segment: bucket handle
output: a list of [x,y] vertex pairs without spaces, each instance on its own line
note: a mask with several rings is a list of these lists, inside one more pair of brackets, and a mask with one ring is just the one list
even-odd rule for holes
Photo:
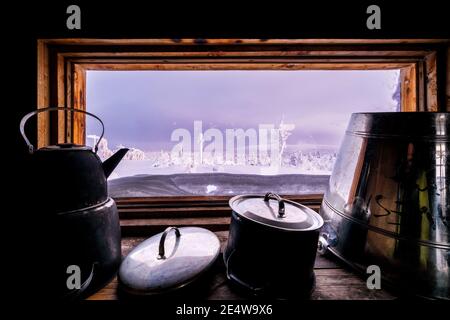
[[278,210],[278,214],[280,218],[283,218],[285,214],[285,206],[284,199],[280,196],[279,195],[274,193],[269,192],[267,193],[266,193],[264,197],[264,201],[267,202],[271,199],[279,201],[278,202],[278,206],[279,206]]
[[20,132],[28,147],[29,154],[34,154],[35,148],[30,142],[25,133],[25,125],[29,118],[42,112],[55,111],[59,110],[60,111],[64,111],[77,112],[85,114],[90,116],[96,119],[101,123],[102,129],[100,137],[97,142],[94,148],[94,152],[97,153],[99,144],[104,135],[104,125],[101,119],[97,116],[93,114],[83,110],[79,109],[68,108],[62,107],[53,107],[49,108],[41,108],[27,114],[21,119],[20,124]]

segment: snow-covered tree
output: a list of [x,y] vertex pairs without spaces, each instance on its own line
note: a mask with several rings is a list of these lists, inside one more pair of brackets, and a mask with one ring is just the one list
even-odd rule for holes
[[290,136],[295,128],[295,124],[288,124],[284,123],[284,115],[283,115],[278,129],[280,142],[279,157],[281,163],[281,160],[284,152],[286,148],[287,142],[288,137]]

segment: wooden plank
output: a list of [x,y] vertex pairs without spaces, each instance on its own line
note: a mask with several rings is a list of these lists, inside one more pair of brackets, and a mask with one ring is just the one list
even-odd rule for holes
[[128,219],[120,221],[121,228],[123,236],[128,236],[149,235],[164,231],[167,227],[172,226],[182,227],[187,226],[197,226],[206,228],[212,231],[224,231],[229,229],[230,217],[203,217],[201,218],[187,218],[165,219],[161,218],[151,219]]
[[401,111],[417,111],[417,101],[416,78],[416,68],[415,64],[405,68],[401,69],[400,73],[401,89]]
[[117,278],[115,278],[103,288],[101,290],[87,298],[87,300],[118,300],[117,290],[118,286],[118,283]]
[[[49,71],[49,61],[48,48],[44,40],[38,40],[37,45],[37,109],[48,107],[50,102],[50,94]],[[32,143],[37,143],[37,148],[40,148],[50,144],[50,119],[48,113],[42,113],[37,116],[37,142],[32,141]]]
[[310,64],[314,66],[318,64],[321,65],[336,64],[339,66],[344,66],[349,64],[373,67],[372,64],[387,64],[392,67],[400,68],[422,61],[420,58],[400,57],[393,59],[389,57],[341,57],[337,56],[325,57],[284,57],[280,56],[272,57],[250,57],[246,58],[238,57],[202,57],[197,59],[191,58],[173,58],[161,57],[149,58],[146,57],[142,58],[131,57],[117,58],[111,57],[66,59],[74,64],[81,64],[90,69],[95,67],[95,65],[109,64],[114,65],[131,65],[135,64],[158,65],[163,65],[165,67],[172,66],[173,68],[186,67],[191,67],[194,65],[201,65],[205,68],[213,69],[215,65],[227,64],[239,69],[238,67],[243,64],[245,66],[265,64],[270,65],[297,65],[306,66]]
[[[369,290],[362,279],[351,273],[343,274],[342,269],[331,269],[336,272],[322,275],[321,270],[316,270],[316,287],[311,296],[310,300],[391,300],[397,298],[387,290]],[[210,283],[210,289],[206,298],[209,300],[243,300],[251,298],[238,293],[230,287],[230,285],[224,274],[215,274]],[[118,289],[118,281],[115,277],[108,285],[95,294],[87,298],[87,300],[119,300]]]
[[120,219],[140,219],[169,218],[184,218],[219,217],[230,216],[232,210],[227,206],[222,207],[191,207],[181,208],[177,207],[173,208],[133,208],[119,209]]
[[426,90],[426,111],[433,112],[437,112],[439,109],[438,105],[437,74],[437,64],[436,53],[432,53],[427,55],[425,59],[425,73],[424,77]]
[[[349,270],[341,268],[334,260],[329,257],[325,257],[318,255],[316,259],[315,267],[316,281],[316,288],[311,297],[312,300],[321,299],[392,299],[395,297],[386,290],[369,290],[365,284],[365,280]],[[226,278],[225,273],[225,267],[220,256],[211,270],[212,275],[205,280],[199,280],[206,283],[200,285],[204,292],[193,290],[190,294],[196,294],[197,298],[201,298],[213,300],[237,300],[246,299],[250,298],[241,292],[237,292],[230,284]],[[118,300],[122,298],[118,292],[118,282],[116,277],[107,285],[102,289],[87,299],[90,300]],[[122,253],[124,257],[136,246],[147,238],[148,237],[127,237],[122,239]],[[221,243],[221,251],[223,252],[228,236],[228,231],[215,232]]]
[[[161,197],[122,197],[114,198],[118,206],[127,205],[137,205],[141,204],[145,205],[160,204],[180,204],[180,206],[185,206],[190,203],[193,203],[197,205],[203,205],[210,204],[214,205],[218,203],[228,205],[228,201],[233,197],[231,196],[165,196]],[[315,194],[293,195],[288,195],[280,194],[283,198],[308,204],[309,203],[318,203],[320,204],[323,198],[323,194]]]
[[75,38],[65,38],[63,39],[44,39],[45,43],[49,45],[80,45],[84,46],[103,45],[133,45],[137,46],[148,45],[170,45],[174,46],[193,45],[244,45],[255,44],[263,46],[272,45],[300,45],[308,44],[312,45],[333,44],[343,44],[347,45],[366,44],[433,44],[448,43],[449,39],[236,39],[159,39],[97,39]]
[[[189,207],[145,208],[119,208],[119,214],[121,219],[142,219],[165,218],[170,218],[193,217],[199,218],[200,217],[205,217],[230,216],[231,214],[231,208],[228,206],[220,206],[214,207],[208,206],[204,207],[198,206]],[[308,207],[318,212],[320,205],[308,205]]]
[[427,111],[426,98],[427,91],[426,88],[426,65],[425,61],[422,61],[416,64],[416,90],[417,110],[415,111]]
[[[64,57],[57,55],[57,66],[55,71],[56,75],[56,80],[57,84],[56,95],[57,107],[66,107],[66,73],[65,62]],[[67,130],[66,116],[66,112],[62,111],[57,112],[58,118],[57,116],[58,126],[58,134],[57,132],[58,139],[58,143],[62,143],[67,142],[67,138],[66,134]]]
[[143,219],[124,219],[120,221],[121,227],[142,226],[156,226],[165,227],[173,225],[174,223],[178,226],[182,226],[203,225],[207,226],[220,224],[228,226],[230,222],[230,217],[202,217],[200,218],[179,218],[173,219],[165,218]]
[[[230,215],[230,210],[228,202],[231,196],[175,196],[171,197],[115,198],[120,213],[122,218],[143,218],[162,217],[165,213],[169,217],[180,214],[185,216],[191,214],[201,215],[209,210],[214,215]],[[323,195],[280,195],[284,198],[300,203],[309,207],[318,212],[322,201]]]
[[[316,269],[316,287],[311,296],[311,300],[389,300],[397,298],[393,294],[385,290],[369,290],[366,285],[364,280],[360,278],[356,275],[342,269],[334,269],[326,270],[328,273],[322,273],[323,270]],[[239,294],[231,288],[229,283],[224,273],[217,273],[211,280],[210,289],[206,298],[209,300],[243,300],[251,297]],[[90,300],[119,300],[118,290],[118,281],[115,277],[110,283],[98,292],[87,299]]]
[[386,290],[381,289],[379,290],[372,290],[368,289],[364,280],[353,273],[344,269],[329,269],[327,270],[315,270],[316,278],[316,288],[311,297],[312,300],[389,300],[397,298],[393,294]]
[[290,57],[294,58],[307,57],[353,57],[366,58],[371,57],[422,58],[429,54],[429,50],[390,50],[382,51],[362,49],[346,50],[330,50],[308,48],[303,50],[293,49],[288,47],[283,50],[262,50],[254,51],[250,49],[245,51],[213,49],[210,51],[143,51],[139,52],[133,51],[124,51],[120,52],[116,51],[100,51],[94,52],[90,51],[72,52],[63,52],[59,54],[67,59],[82,58],[93,58],[97,59],[106,57],[111,58],[150,58],[154,57],[161,58],[182,58],[235,57]]
[[446,58],[446,90],[445,88],[446,94],[446,109],[449,113],[450,111],[450,46],[447,47]]
[[[68,61],[64,59],[65,88],[64,92],[65,98],[65,108],[73,108],[73,65]],[[70,112],[66,112],[65,115],[65,142],[73,142],[73,114]]]
[[[204,196],[204,197],[197,200],[198,201],[196,204],[195,200],[191,201],[181,202],[167,200],[159,202],[140,203],[138,197],[134,199],[136,199],[136,203],[133,203],[133,201],[127,202],[126,204],[122,203],[118,204],[118,208],[123,210],[123,212],[148,212],[157,211],[162,209],[166,209],[170,210],[174,208],[191,210],[192,207],[199,208],[221,208],[225,207],[229,208],[228,202],[221,202],[207,203],[208,196]],[[321,200],[317,200],[305,201],[297,199],[290,199],[291,200],[298,203],[309,206],[316,206],[321,204]],[[285,199],[289,199],[290,198],[282,197]]]
[[137,214],[141,217],[141,214],[148,214],[149,216],[153,216],[160,213],[166,214],[173,213],[177,214],[186,213],[187,215],[191,215],[198,212],[199,213],[203,212],[207,213],[209,212],[227,213],[229,214],[231,210],[228,205],[220,206],[203,206],[197,205],[199,206],[179,207],[133,207],[125,207],[120,209],[121,213],[128,218],[132,214]]
[[[206,197],[197,196],[189,197],[169,197],[147,198],[135,198],[117,199],[119,214],[124,231],[129,235],[133,235],[151,232],[162,229],[162,226],[166,226],[173,221],[187,225],[194,225],[198,223],[212,223],[213,230],[227,230],[231,211],[227,200],[231,197],[224,196]],[[322,195],[304,196],[282,196],[288,199],[301,203],[319,213]],[[213,218],[225,218],[225,220],[207,220]]]
[[409,67],[412,63],[408,62],[399,63],[401,62],[390,63],[388,62],[373,62],[357,63],[349,61],[347,62],[332,62],[326,63],[322,62],[310,63],[295,63],[291,62],[287,63],[272,63],[268,62],[250,63],[235,63],[231,62],[215,63],[147,63],[143,62],[127,63],[123,62],[110,63],[105,60],[105,63],[82,63],[87,70],[391,70]]
[[[72,108],[79,110],[86,110],[86,70],[82,66],[78,64],[73,64],[73,82],[72,86],[73,90],[73,94],[72,98],[73,103]],[[78,112],[73,112],[73,124],[72,131],[73,133],[72,142],[78,144],[85,144],[86,130],[86,115]]]

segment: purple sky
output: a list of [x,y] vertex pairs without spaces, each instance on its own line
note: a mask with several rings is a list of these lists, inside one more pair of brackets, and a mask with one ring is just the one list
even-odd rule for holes
[[[193,132],[193,120],[203,120],[203,130],[214,127],[223,130],[230,128],[257,128],[259,124],[272,123],[278,125],[283,116],[285,123],[295,123],[296,128],[288,140],[288,144],[305,144],[338,145],[346,127],[351,112],[378,111],[396,111],[397,104],[392,97],[398,82],[398,70],[376,71],[259,71],[87,71],[87,109],[102,118],[106,128],[105,135],[112,149],[119,144],[149,151],[163,148],[169,150],[175,143],[170,141],[171,132],[177,128],[185,128]],[[98,134],[99,129],[94,121],[88,120],[87,127],[87,134]]]

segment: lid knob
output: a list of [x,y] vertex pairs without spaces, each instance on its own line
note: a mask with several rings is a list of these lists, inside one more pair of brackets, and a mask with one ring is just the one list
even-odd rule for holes
[[271,199],[279,201],[278,202],[279,209],[278,210],[278,214],[280,218],[283,218],[285,214],[285,205],[284,201],[278,194],[272,193],[271,194],[270,192],[265,194],[264,199],[265,202],[267,202]]

